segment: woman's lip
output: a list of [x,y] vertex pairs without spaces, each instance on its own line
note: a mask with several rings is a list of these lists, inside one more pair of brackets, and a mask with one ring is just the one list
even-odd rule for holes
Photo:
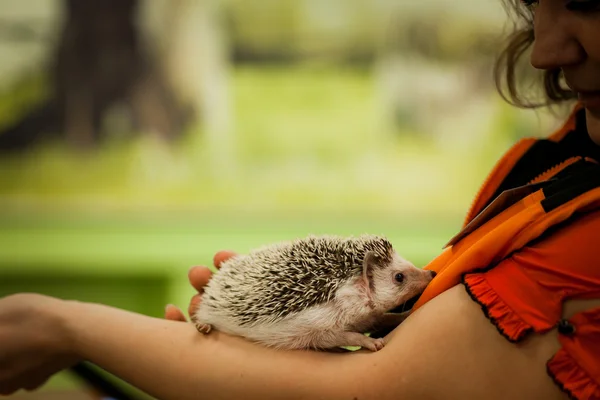
[[600,91],[593,92],[578,92],[578,97],[581,102],[584,106],[586,108],[600,111]]

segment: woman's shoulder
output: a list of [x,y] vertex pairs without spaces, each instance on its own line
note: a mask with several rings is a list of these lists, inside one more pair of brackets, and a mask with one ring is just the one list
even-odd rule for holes
[[[568,398],[550,378],[546,371],[546,363],[560,348],[555,330],[532,338],[516,346],[502,337],[481,311],[481,307],[470,298],[462,285],[457,285],[433,299],[414,313],[388,337],[388,343],[380,355],[378,366],[382,372],[382,385],[391,386],[388,392],[393,393],[393,386],[398,385],[398,392],[409,398],[427,398],[452,399],[456,398],[515,399],[543,398],[547,400]],[[410,394],[402,389],[410,386]],[[406,385],[405,380],[410,380],[412,385]]]

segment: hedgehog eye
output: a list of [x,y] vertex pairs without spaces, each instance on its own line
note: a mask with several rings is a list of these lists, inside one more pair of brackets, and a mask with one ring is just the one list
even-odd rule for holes
[[394,277],[395,281],[399,283],[401,283],[403,282],[405,278],[404,274],[400,273],[396,273]]

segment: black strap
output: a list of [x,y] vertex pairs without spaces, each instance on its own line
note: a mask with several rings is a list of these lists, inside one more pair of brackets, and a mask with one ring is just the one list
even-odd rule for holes
[[566,168],[557,175],[551,184],[543,188],[543,192],[545,197],[541,204],[545,212],[549,212],[583,194],[600,186],[600,165],[582,160]]
[[600,146],[596,145],[591,139],[587,131],[585,109],[581,109],[576,115],[576,125],[575,129],[569,132],[558,142],[554,142],[547,139],[540,139],[535,143],[527,151],[518,161],[496,190],[486,206],[504,191],[525,185],[533,179],[551,168],[572,157],[585,157],[594,159],[600,162]]

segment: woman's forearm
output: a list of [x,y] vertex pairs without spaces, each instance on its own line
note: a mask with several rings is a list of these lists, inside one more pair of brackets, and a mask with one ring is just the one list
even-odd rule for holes
[[69,301],[66,321],[75,349],[79,356],[94,363],[159,399],[308,399],[365,398],[369,390],[367,372],[357,366],[372,354],[337,354],[308,351],[277,351],[217,332],[205,336],[198,333],[193,325],[153,318],[101,305]]

